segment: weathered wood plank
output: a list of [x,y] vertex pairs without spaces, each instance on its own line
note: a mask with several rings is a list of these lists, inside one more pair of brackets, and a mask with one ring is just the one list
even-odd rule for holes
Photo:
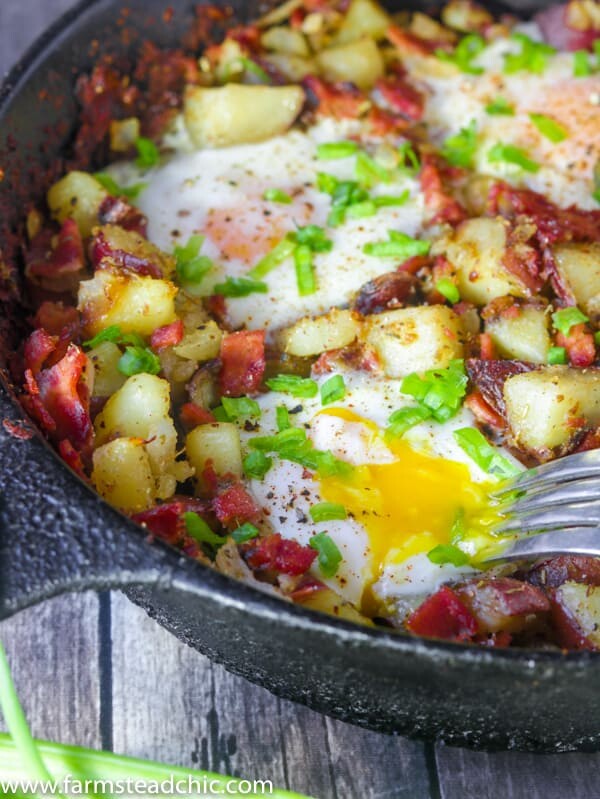
[[523,799],[564,799],[569,796],[584,799],[600,796],[600,755],[583,754],[539,755],[524,753],[475,753],[468,750],[439,746],[436,752],[442,799],[464,799],[471,796],[480,799]]
[[96,748],[101,748],[100,721],[100,689],[98,615],[98,598],[94,593],[57,598],[22,612],[0,624],[0,639],[5,646],[18,692],[34,735],[46,739]]

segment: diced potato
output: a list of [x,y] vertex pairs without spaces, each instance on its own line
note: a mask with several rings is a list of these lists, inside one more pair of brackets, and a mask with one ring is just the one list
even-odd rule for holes
[[230,84],[222,87],[210,88],[187,86],[184,102],[184,118],[190,136],[196,147],[221,147],[244,143],[261,141],[283,133],[292,125],[304,104],[304,90],[298,86],[257,86]]
[[361,89],[369,90],[384,73],[384,65],[383,58],[376,44],[372,38],[366,37],[356,41],[323,50],[316,55],[316,61],[321,72],[328,81],[349,81]]
[[111,150],[115,152],[127,152],[133,148],[137,139],[140,135],[140,121],[135,117],[131,117],[123,120],[112,120],[109,127],[110,145]]
[[507,412],[507,419],[516,445],[544,458],[549,457],[554,449],[568,443],[574,433],[586,425],[594,426],[600,423],[600,370],[577,370],[567,366],[553,366],[507,378],[503,391]]
[[[460,294],[463,299],[478,305],[485,305],[496,297],[508,295],[523,297],[528,296],[527,288],[503,266],[502,261],[506,246],[506,229],[502,219],[474,218],[463,223],[445,242],[445,255],[456,270],[457,282]],[[437,245],[434,250],[434,254],[439,254]]]
[[387,376],[395,378],[403,377],[413,372],[421,372],[431,369],[446,368],[452,359],[463,357],[463,330],[460,317],[446,306],[438,305],[399,309],[369,316],[365,322],[367,332],[366,343],[374,349]]
[[528,307],[520,309],[519,315],[513,318],[500,316],[486,321],[486,330],[491,336],[493,342],[502,357],[518,359],[533,363],[546,364],[548,359],[548,351],[552,343],[548,330],[548,312],[542,308]]
[[310,50],[303,34],[299,31],[286,26],[277,26],[268,29],[261,35],[261,44],[265,49],[278,52],[283,54],[297,56],[306,58],[310,56]]
[[456,34],[443,26],[429,15],[416,11],[412,16],[409,28],[409,32],[416,36],[427,41],[453,43],[456,39]]
[[155,481],[143,441],[138,438],[118,438],[97,448],[93,454],[93,464],[92,481],[99,494],[113,506],[127,513],[139,512],[147,509],[154,504],[155,494]]
[[96,439],[98,444],[102,444],[112,438],[126,436],[139,438],[144,440],[152,472],[157,482],[157,495],[161,498],[166,498],[174,493],[176,468],[175,460],[177,439],[176,431],[170,415],[170,387],[167,381],[153,375],[142,373],[129,378],[119,390],[111,396],[95,421]]
[[47,203],[53,218],[62,223],[68,218],[72,218],[76,223],[82,236],[86,237],[90,234],[92,227],[98,223],[98,214],[100,206],[108,193],[96,179],[88,173],[77,171],[72,171],[51,186],[47,194]]
[[280,24],[289,18],[295,10],[299,8],[303,5],[302,0],[285,0],[285,2],[276,5],[273,9],[269,11],[258,20],[257,27],[264,28],[274,25]]
[[493,23],[493,16],[485,9],[470,0],[452,0],[443,8],[441,16],[443,23],[449,27],[462,32],[476,32],[481,31],[484,27]]
[[127,377],[118,370],[118,363],[121,357],[122,353],[119,347],[112,342],[106,341],[101,343],[87,353],[88,359],[92,364],[94,369],[94,381],[93,396],[98,397],[108,397],[115,393],[123,384]]
[[[564,646],[570,648],[585,648],[600,649],[600,587],[572,581],[567,581],[554,591],[554,601],[558,611],[554,616],[560,643]],[[567,530],[564,535],[568,536]]]
[[184,288],[178,292],[175,302],[175,306],[177,315],[183,322],[185,331],[194,330],[207,322],[210,318],[200,298],[190,296]]
[[[176,261],[175,257],[164,252],[135,231],[129,231],[117,225],[108,224],[94,230],[94,234],[100,232],[109,248],[115,251],[121,251],[131,254],[140,260],[156,267],[164,278],[168,278],[174,273],[176,266]],[[102,266],[113,266],[113,261],[108,254],[102,261]]]
[[281,345],[287,354],[300,357],[308,357],[330,350],[344,347],[352,343],[358,335],[360,330],[360,323],[357,317],[349,310],[332,309],[329,313],[315,318],[307,317],[302,319],[282,332],[280,337]]
[[199,364],[194,361],[179,357],[174,351],[172,347],[165,347],[159,351],[158,355],[161,367],[161,372],[164,378],[168,380],[171,386],[173,402],[178,404],[185,401],[185,388],[186,384],[193,376]]
[[391,19],[381,6],[371,0],[352,0],[349,8],[345,15],[334,41],[334,45],[340,45],[357,40],[365,36],[369,36],[377,40],[383,38],[387,29],[391,23]]
[[239,432],[235,424],[229,423],[213,423],[198,426],[187,435],[186,442],[186,449],[188,458],[195,471],[199,484],[202,479],[202,473],[210,461],[214,470],[217,475],[233,474],[238,477],[242,475],[242,459]]
[[181,358],[197,361],[197,362],[204,361],[214,358],[219,354],[221,341],[223,335],[222,331],[214,320],[210,320],[197,329],[186,333],[181,342],[173,347],[174,352]]
[[361,614],[354,606],[345,600],[332,589],[327,588],[310,593],[304,600],[300,600],[298,604],[308,608],[339,617],[343,619],[364,625],[372,626],[373,622],[369,619]]
[[178,288],[171,282],[133,274],[120,274],[110,269],[102,269],[97,271],[92,279],[79,283],[78,307],[81,312],[85,336],[92,337],[110,325],[119,325],[123,332],[133,332],[148,336],[158,327],[169,324],[175,320],[174,299]]
[[313,58],[304,58],[297,56],[278,53],[268,53],[265,57],[267,61],[271,64],[290,81],[294,82],[298,82],[308,75],[319,75],[319,70],[315,61]]
[[567,243],[557,245],[553,251],[554,257],[560,273],[564,277],[576,300],[577,304],[583,308],[586,313],[595,319],[600,318],[600,243]]

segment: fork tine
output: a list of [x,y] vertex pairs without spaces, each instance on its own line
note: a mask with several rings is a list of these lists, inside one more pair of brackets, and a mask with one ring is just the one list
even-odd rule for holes
[[550,507],[546,510],[535,510],[529,513],[523,513],[518,516],[508,515],[505,521],[491,529],[493,534],[497,535],[509,532],[519,532],[523,533],[538,531],[562,529],[568,527],[594,527],[600,525],[600,503],[585,502],[579,503],[566,504],[556,508]]
[[587,502],[597,502],[600,497],[600,476],[581,480],[574,480],[559,486],[553,484],[533,487],[527,490],[523,496],[515,500],[509,507],[510,516],[567,504]]
[[595,477],[600,475],[600,450],[592,450],[565,457],[533,468],[524,472],[500,487],[493,493],[492,497],[499,498],[512,491],[524,489],[537,488],[557,482],[562,482],[589,477]]
[[504,561],[549,557],[560,554],[589,555],[600,556],[600,528],[592,526],[570,528],[518,538],[508,544],[505,549],[487,557],[482,562],[489,564]]

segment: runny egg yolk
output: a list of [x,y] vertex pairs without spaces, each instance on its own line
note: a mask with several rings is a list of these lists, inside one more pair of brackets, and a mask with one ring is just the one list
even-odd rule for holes
[[[349,477],[336,476],[323,478],[319,484],[322,500],[342,504],[350,515],[366,529],[369,539],[373,579],[377,578],[383,566],[392,563],[399,563],[416,554],[427,553],[440,544],[449,544],[456,531],[455,522],[460,517],[467,551],[472,554],[482,546],[493,545],[494,540],[485,529],[498,517],[490,507],[489,492],[493,483],[474,483],[467,465],[415,450],[404,440],[385,441],[395,458],[393,462],[358,465]],[[374,438],[380,435],[380,430],[375,424],[344,409],[331,409],[323,413],[364,424]]]

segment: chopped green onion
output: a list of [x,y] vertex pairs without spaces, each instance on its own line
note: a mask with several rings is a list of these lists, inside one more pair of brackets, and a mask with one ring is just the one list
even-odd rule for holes
[[260,418],[261,414],[261,410],[259,404],[254,400],[246,396],[233,398],[223,396],[221,400],[223,408],[230,420],[234,420],[250,418]]
[[317,188],[322,192],[333,195],[340,184],[340,181],[334,176],[328,173],[320,172],[317,175]]
[[150,139],[143,137],[138,137],[135,141],[135,145],[138,155],[135,161],[136,165],[141,168],[150,168],[156,165],[160,159],[159,151],[155,143]]
[[119,186],[112,176],[104,172],[96,172],[93,176],[112,196],[119,197],[125,197],[133,202],[145,188],[146,190],[148,184],[144,182],[138,183],[127,187]]
[[311,441],[307,439],[306,431],[302,428],[289,428],[270,436],[253,437],[248,443],[251,449],[263,452],[273,452],[279,455],[282,459],[301,464],[306,468],[317,471],[322,478],[336,475],[346,476],[352,473],[353,467],[349,464],[336,458],[331,452],[327,451],[316,450]]
[[237,544],[244,543],[257,537],[259,533],[259,529],[250,523],[244,523],[233,531],[230,535]]
[[596,331],[594,334],[594,340],[597,345],[600,345],[600,331]]
[[463,73],[478,75],[484,72],[483,68],[472,64],[473,59],[477,57],[485,47],[485,40],[479,34],[469,34],[464,36],[455,49],[453,53],[449,53],[442,49],[436,49],[435,54],[439,59],[456,65]]
[[227,277],[224,283],[216,284],[213,289],[213,294],[228,297],[244,297],[256,293],[267,293],[268,287],[266,283],[248,278],[244,277],[235,278]]
[[230,422],[231,420],[227,413],[222,405],[220,405],[212,409],[212,413],[216,421],[221,422]]
[[499,115],[514,116],[515,112],[513,107],[508,100],[500,96],[484,107],[486,112],[488,115]]
[[517,166],[523,170],[528,172],[535,173],[539,171],[540,165],[530,159],[525,151],[513,145],[505,145],[501,143],[497,143],[488,151],[487,158],[490,163],[501,163],[503,162]]
[[258,262],[247,275],[252,278],[263,278],[290,256],[291,256],[296,247],[296,243],[285,237],[268,253]]
[[343,520],[347,518],[347,513],[345,507],[341,504],[329,502],[321,502],[312,506],[309,511],[312,521],[317,523],[334,520]]
[[357,203],[349,206],[346,210],[346,216],[353,218],[363,218],[372,216],[376,214],[377,208],[376,203],[372,200],[368,200],[361,203]]
[[363,186],[370,188],[378,182],[387,183],[391,181],[391,173],[365,152],[362,151],[357,154],[355,168],[355,173],[357,181]]
[[346,390],[344,379],[342,375],[333,375],[321,385],[320,390],[321,401],[323,405],[329,404],[341,400],[345,396]]
[[189,511],[183,514],[183,518],[185,523],[187,533],[197,542],[209,545],[211,548],[218,549],[225,543],[225,538],[215,533],[203,519],[197,513]]
[[267,387],[271,390],[289,394],[294,397],[309,398],[315,397],[318,391],[318,386],[316,382],[309,378],[305,378],[295,375],[291,375],[281,374],[266,381]]
[[535,113],[530,113],[529,116],[531,121],[543,136],[553,143],[559,143],[567,138],[567,133],[564,127],[551,118],[543,114]]
[[[400,388],[403,393],[413,396],[421,407],[425,407],[437,422],[444,422],[456,415],[461,406],[466,390],[468,380],[462,359],[453,359],[446,369],[429,370],[421,375],[417,373],[411,373],[404,378]],[[389,421],[393,424],[394,413]]]
[[321,532],[314,536],[309,541],[309,545],[318,552],[318,562],[321,573],[326,577],[330,578],[335,576],[342,560],[342,556],[336,544],[327,533]]
[[269,84],[273,82],[267,72],[258,64],[254,61],[244,56],[240,56],[226,65],[225,74],[225,82],[229,82],[233,77],[242,72],[247,72],[253,75],[263,83]]
[[186,244],[182,246],[178,245],[174,247],[174,254],[176,258],[176,271],[179,279],[182,283],[193,284],[199,284],[213,267],[212,261],[206,256],[200,254],[200,250],[204,241],[204,236],[198,235],[191,235]]
[[281,405],[276,407],[276,422],[279,433],[292,427],[291,423],[288,410],[286,406]]
[[385,433],[386,438],[400,438],[410,429],[415,426],[430,418],[432,414],[431,410],[424,405],[414,406],[399,409],[390,415]]
[[314,293],[317,288],[313,264],[311,248],[307,245],[299,245],[294,252],[294,259],[296,276],[298,292],[300,296],[307,296]]
[[292,198],[288,194],[281,190],[276,188],[272,188],[265,191],[263,195],[263,199],[267,201],[274,202],[282,204],[289,204],[292,202]]
[[410,196],[409,190],[405,190],[399,195],[382,195],[372,198],[372,200],[377,208],[400,206],[405,204],[408,200]]
[[417,154],[411,142],[405,141],[398,147],[399,163],[398,167],[399,171],[408,175],[413,176],[417,174],[421,165]]
[[244,474],[249,478],[258,479],[263,479],[266,474],[270,469],[273,463],[272,458],[268,457],[263,451],[255,450],[251,452],[244,458],[243,463]]
[[588,322],[589,318],[577,307],[568,307],[557,311],[552,314],[552,319],[555,329],[564,335],[568,336],[572,327],[575,325]]
[[427,553],[427,557],[432,563],[440,565],[447,564],[451,564],[457,567],[463,566],[469,562],[469,558],[467,554],[458,547],[451,544],[439,544]]
[[111,325],[98,333],[98,334],[91,339],[83,342],[83,346],[93,348],[104,342],[119,343],[122,337],[121,328],[117,325]]
[[404,261],[416,255],[424,255],[428,253],[431,245],[430,242],[414,239],[406,234],[396,231],[388,231],[389,238],[389,242],[377,242],[369,243],[363,246],[363,252],[368,255],[378,257],[392,257]]
[[592,69],[589,58],[589,53],[585,50],[578,50],[573,55],[573,73],[574,77],[586,77],[592,74]]
[[288,234],[288,239],[297,245],[303,245],[309,247],[311,251],[316,253],[323,252],[327,252],[331,250],[333,246],[333,242],[327,238],[325,230],[321,227],[313,224],[301,227],[298,227],[295,232]]
[[513,74],[519,71],[527,71],[535,74],[539,74],[543,73],[547,65],[548,57],[556,53],[556,49],[545,43],[535,41],[523,33],[516,32],[511,37],[514,41],[520,43],[521,47],[520,51],[516,53],[509,53],[504,56],[504,72],[507,74]]
[[474,462],[485,472],[501,478],[509,478],[520,473],[520,469],[493,447],[485,438],[479,430],[469,427],[454,430],[454,437],[457,443]]
[[442,278],[436,282],[435,287],[438,292],[444,296],[447,300],[453,304],[460,302],[460,293],[455,283],[449,278]]
[[472,120],[467,127],[462,127],[458,133],[446,139],[441,152],[443,156],[451,165],[464,168],[468,168],[472,166],[474,157],[477,149],[477,133],[475,120]]
[[141,373],[148,373],[154,375],[158,374],[161,369],[161,364],[159,359],[151,349],[145,347],[135,346],[127,346],[124,353],[120,358],[117,364],[118,371],[127,376],[130,376]]
[[359,148],[357,143],[352,141],[342,141],[338,142],[335,142],[319,144],[317,147],[317,158],[324,160],[330,160],[346,158],[356,154]]
[[564,364],[568,363],[566,347],[563,347],[554,346],[549,348],[548,353],[548,363],[552,365],[560,364]]

